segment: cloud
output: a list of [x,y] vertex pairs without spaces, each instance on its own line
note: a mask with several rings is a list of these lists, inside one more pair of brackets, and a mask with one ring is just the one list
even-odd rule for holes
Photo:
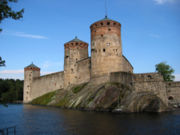
[[47,39],[47,37],[41,35],[37,35],[29,34],[22,32],[18,32],[11,34],[18,37],[32,38],[35,39]]
[[177,0],[154,0],[155,3],[161,5],[167,3],[173,3]]
[[[24,70],[3,70],[1,71],[0,72],[0,78],[7,79],[17,79],[24,80]],[[41,73],[41,77],[43,75],[47,75],[52,73],[54,72],[48,71],[42,71]]]
[[175,77],[175,81],[180,81],[180,74],[176,74],[174,75]]
[[2,70],[1,72],[0,70],[0,74],[23,74],[24,72],[24,70]]
[[0,78],[9,79],[19,79],[23,80],[24,78],[24,70],[20,70],[22,69],[18,70],[4,70],[0,71]]

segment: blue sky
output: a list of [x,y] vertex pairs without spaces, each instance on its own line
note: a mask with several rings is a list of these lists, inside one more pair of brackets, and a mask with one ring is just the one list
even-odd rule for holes
[[[80,39],[90,44],[90,31],[89,26],[96,21],[97,21],[105,17],[105,0],[20,0],[15,4],[11,4],[14,10],[19,10],[23,7],[25,10],[24,17],[17,21],[10,19],[4,20],[0,25],[3,30],[0,34],[0,56],[6,60],[6,67],[0,67],[0,78],[18,78],[23,79],[23,69],[32,62],[36,65],[41,68],[41,74],[46,74],[63,70],[64,58],[64,43],[71,40],[76,36]],[[108,17],[121,23],[122,25],[122,35],[123,53],[133,65],[135,73],[154,72],[156,64],[165,61],[175,69],[176,80],[180,80],[180,16],[180,0],[108,0]]]

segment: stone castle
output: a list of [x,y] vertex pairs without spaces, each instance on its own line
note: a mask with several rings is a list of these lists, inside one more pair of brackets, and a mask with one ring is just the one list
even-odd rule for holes
[[90,26],[91,34],[91,57],[89,57],[88,52],[88,43],[84,42],[76,37],[72,40],[64,44],[64,49],[65,53],[64,60],[64,71],[53,73],[48,75],[40,76],[40,68],[32,64],[24,68],[24,101],[25,103],[29,102],[38,97],[49,92],[54,91],[60,89],[68,90],[68,88],[73,86],[87,82],[99,83],[108,82],[118,82],[127,84],[133,86],[134,90],[139,91],[151,91],[163,100],[166,105],[170,102],[180,102],[180,82],[164,82],[163,78],[160,74],[156,73],[152,73],[136,74],[133,73],[133,67],[131,64],[123,54],[122,52],[121,29],[121,24],[118,22],[105,17],[105,18],[94,23]]

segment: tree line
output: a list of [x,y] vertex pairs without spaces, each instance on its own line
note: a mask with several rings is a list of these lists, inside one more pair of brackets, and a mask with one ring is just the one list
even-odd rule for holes
[[20,101],[24,100],[23,99],[23,80],[16,79],[18,80],[10,79],[0,79],[0,103],[10,103]]

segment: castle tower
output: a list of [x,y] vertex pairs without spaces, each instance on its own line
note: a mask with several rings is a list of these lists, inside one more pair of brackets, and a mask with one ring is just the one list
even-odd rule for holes
[[24,87],[23,98],[23,102],[26,103],[30,101],[31,101],[31,90],[32,86],[33,78],[41,76],[40,75],[40,68],[35,65],[33,63],[28,66],[24,68]]
[[122,53],[121,34],[121,25],[119,22],[112,20],[108,19],[107,16],[105,18],[92,24],[90,27],[91,31],[91,78],[103,75],[108,74],[111,72],[122,71],[123,69],[123,62]]
[[64,86],[65,88],[70,85],[77,84],[78,78],[78,67],[77,63],[80,59],[81,60],[88,58],[88,43],[85,42],[80,40],[76,37],[74,37],[76,38],[64,44],[65,49],[64,64]]

